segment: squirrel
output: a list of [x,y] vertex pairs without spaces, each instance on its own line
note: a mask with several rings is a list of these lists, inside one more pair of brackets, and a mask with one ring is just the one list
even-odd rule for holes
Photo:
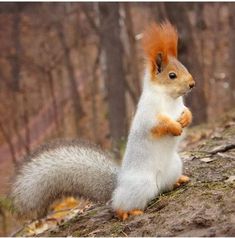
[[144,33],[143,40],[143,50],[146,60],[143,89],[129,133],[125,152],[121,165],[116,162],[112,155],[91,144],[77,140],[58,140],[41,146],[27,158],[27,162],[21,168],[12,186],[11,196],[15,207],[19,214],[33,218],[43,216],[52,202],[63,195],[81,196],[96,201],[106,202],[111,200],[112,207],[119,218],[125,220],[131,215],[139,215],[143,213],[149,201],[162,193],[189,181],[187,176],[182,175],[182,162],[177,152],[177,148],[184,130],[192,121],[192,115],[189,109],[184,105],[183,96],[193,88],[195,83],[190,73],[179,61],[177,57],[178,34],[176,29],[168,20],[160,24],[153,23]]

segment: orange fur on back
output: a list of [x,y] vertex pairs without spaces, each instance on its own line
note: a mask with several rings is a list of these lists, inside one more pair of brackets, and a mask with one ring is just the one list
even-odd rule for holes
[[147,57],[155,68],[156,66],[156,59],[158,54],[161,53],[162,55],[163,63],[166,64],[168,63],[168,57],[171,56],[177,58],[177,54],[178,34],[176,28],[168,21],[165,22],[161,24],[159,24],[154,23],[145,31],[142,43],[143,43],[143,48],[145,53]]

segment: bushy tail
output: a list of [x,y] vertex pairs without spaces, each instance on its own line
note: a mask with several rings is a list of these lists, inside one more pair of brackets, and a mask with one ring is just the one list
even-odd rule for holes
[[59,198],[63,195],[67,195],[80,196],[94,200],[103,201],[107,201],[110,199],[116,184],[117,174],[119,170],[119,165],[112,160],[110,155],[105,153],[95,146],[75,140],[71,141],[64,140],[60,140],[42,146],[30,156],[29,161],[24,164],[16,178],[14,183],[13,183],[11,195],[15,207],[18,213],[32,218],[44,215],[48,207],[55,199]]

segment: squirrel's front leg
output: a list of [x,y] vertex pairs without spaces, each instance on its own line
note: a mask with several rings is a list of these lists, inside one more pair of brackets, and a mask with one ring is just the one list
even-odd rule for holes
[[166,115],[162,114],[159,114],[157,117],[158,125],[154,127],[151,129],[151,133],[154,137],[159,138],[165,135],[170,135],[177,136],[181,135],[182,131],[182,127],[180,123],[180,122],[175,121],[171,119],[171,118]]
[[190,123],[191,125],[192,119],[192,115],[191,111],[187,108],[185,108],[185,109],[182,113],[180,117],[177,121],[181,124],[182,128],[187,127]]

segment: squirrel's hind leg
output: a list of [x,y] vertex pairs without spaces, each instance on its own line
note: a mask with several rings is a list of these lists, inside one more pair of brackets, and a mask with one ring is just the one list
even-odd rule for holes
[[176,175],[177,173],[177,169],[179,174],[180,171],[180,175],[177,176],[177,180],[175,182],[173,186],[173,190],[174,189],[181,186],[182,185],[188,183],[190,179],[189,177],[182,174],[182,161],[178,154],[176,152],[175,156],[174,165],[172,167],[172,173],[174,170]]
[[157,179],[158,186],[161,188],[161,192],[167,192],[172,190],[175,188],[179,181],[179,179],[182,175],[182,168],[183,166],[182,161],[177,152],[173,156],[171,163],[170,162],[164,173],[164,175],[163,177],[161,172],[160,176],[158,176]]
[[122,220],[126,220],[129,215],[139,215],[143,214],[143,210],[144,210],[148,202],[156,196],[158,190],[156,184],[156,180],[154,176],[150,176],[147,174],[135,175],[125,174],[127,175],[122,175],[121,179],[113,195],[112,202],[113,209],[115,210],[117,216]]

